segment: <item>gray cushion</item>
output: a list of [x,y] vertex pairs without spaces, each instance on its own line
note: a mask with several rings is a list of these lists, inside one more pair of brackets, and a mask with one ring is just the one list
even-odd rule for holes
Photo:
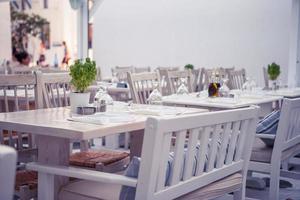
[[[260,138],[256,138],[254,143],[250,160],[253,161],[259,162],[270,163],[271,161],[272,154],[273,148],[269,146],[266,145]],[[283,151],[281,156],[281,160],[284,160],[288,158],[294,154],[300,151],[300,144],[297,145]]]
[[[279,110],[275,110],[266,116],[257,124],[256,133],[259,134],[270,134],[275,135],[277,131],[278,126],[280,117],[280,112]],[[262,138],[260,139],[268,146],[272,147],[274,144],[274,140],[270,139]]]
[[199,200],[203,199],[204,200],[213,199],[224,195],[224,194],[239,190],[242,186],[242,175],[239,173],[237,173],[210,184],[204,187],[194,191],[186,195],[180,197],[175,200]]

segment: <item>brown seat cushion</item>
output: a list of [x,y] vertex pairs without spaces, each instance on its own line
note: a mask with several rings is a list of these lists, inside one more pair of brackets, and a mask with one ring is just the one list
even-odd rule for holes
[[29,189],[37,189],[38,176],[37,172],[31,171],[24,170],[20,171],[17,171],[16,174],[16,179],[15,188],[18,192],[19,191],[21,186],[25,186],[25,185],[29,187]]
[[92,151],[80,152],[72,154],[69,161],[70,165],[78,166],[83,167],[95,168],[97,163],[98,164],[102,164],[105,166],[121,160],[129,156],[129,153],[116,151],[104,150],[100,150],[96,151]]

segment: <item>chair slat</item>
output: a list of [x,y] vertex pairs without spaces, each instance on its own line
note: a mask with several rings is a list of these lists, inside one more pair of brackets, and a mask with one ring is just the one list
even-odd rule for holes
[[186,131],[180,131],[175,133],[176,137],[176,142],[175,146],[174,159],[172,169],[173,169],[173,173],[171,174],[171,178],[170,185],[174,185],[178,183],[180,180],[180,176],[181,172],[183,165],[182,167],[184,156],[184,146],[186,135]]
[[168,162],[167,162],[169,157],[170,147],[171,140],[172,136],[172,133],[168,133],[164,136],[163,143],[163,147],[161,154],[161,158],[159,168],[158,177],[157,186],[156,190],[161,190],[165,188],[166,172]]
[[186,180],[192,177],[192,172],[193,170],[196,153],[196,146],[198,142],[199,133],[199,129],[193,129],[189,131],[188,148],[185,161],[185,166],[183,176],[183,180]]
[[246,135],[249,123],[249,120],[246,120],[241,122],[241,128],[240,133],[238,138],[238,142],[235,155],[234,160],[235,161],[239,161],[241,158],[243,152],[243,148],[246,141],[245,140],[247,137],[247,135]]
[[9,112],[8,98],[7,93],[7,87],[4,87],[3,90],[4,98],[5,112]]
[[221,142],[220,152],[218,156],[217,161],[216,167],[219,168],[221,168],[224,164],[225,158],[227,151],[228,144],[231,130],[232,125],[231,121],[230,123],[226,123],[224,126],[224,129],[222,137]]
[[208,149],[208,143],[211,131],[211,127],[205,127],[203,132],[200,133],[200,148],[198,153],[197,158],[198,163],[196,171],[196,176],[198,176],[202,174],[204,170],[204,168],[206,161]]
[[233,123],[233,127],[231,136],[227,154],[225,164],[227,165],[232,163],[235,151],[237,139],[238,137],[240,125],[241,122],[239,121]]
[[26,110],[29,110],[30,108],[30,104],[29,106],[30,102],[29,104],[28,90],[28,85],[25,85],[25,105],[26,103],[25,107],[26,105]]
[[216,125],[213,132],[212,139],[210,145],[210,150],[208,158],[208,165],[206,171],[209,172],[213,169],[215,164],[216,158],[217,153],[219,144],[219,138],[221,130],[221,124],[217,124],[219,125]]
[[17,91],[17,87],[14,87],[14,95],[15,107],[15,111],[19,111],[19,104]]

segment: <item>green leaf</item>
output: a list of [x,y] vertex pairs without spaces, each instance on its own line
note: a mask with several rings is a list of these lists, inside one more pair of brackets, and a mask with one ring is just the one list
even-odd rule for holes
[[268,65],[268,69],[267,70],[270,80],[276,80],[280,74],[281,73],[280,69],[280,65],[279,65],[274,62],[273,63]]

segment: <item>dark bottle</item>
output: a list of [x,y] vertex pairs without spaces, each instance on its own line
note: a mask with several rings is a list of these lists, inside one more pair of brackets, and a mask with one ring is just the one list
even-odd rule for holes
[[208,96],[211,97],[218,97],[219,95],[219,89],[221,86],[219,82],[219,78],[218,74],[213,73],[211,78],[211,82],[208,87]]

